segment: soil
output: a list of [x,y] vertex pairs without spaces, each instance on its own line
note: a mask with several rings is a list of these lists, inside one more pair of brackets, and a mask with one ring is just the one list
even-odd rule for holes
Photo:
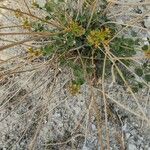
[[[104,149],[108,149],[106,142],[106,138],[104,112],[104,105],[102,95],[99,88],[95,87],[91,93],[91,87],[87,84],[82,85],[80,92],[76,95],[71,95],[69,88],[70,82],[73,77],[70,70],[67,68],[59,68],[53,61],[50,66],[41,60],[30,62],[23,57],[19,57],[15,58],[18,55],[24,56],[27,49],[32,43],[28,42],[25,44],[14,47],[0,52],[0,74],[7,73],[11,69],[20,68],[16,71],[31,70],[21,73],[9,74],[0,80],[0,150],[46,150],[100,150],[99,140],[98,131],[99,133],[99,128],[97,124],[97,116],[100,120],[100,126],[102,129],[102,138]],[[130,150],[150,150],[150,89],[145,87],[135,94],[136,98],[133,97],[125,87],[112,82],[111,76],[105,84],[108,96],[108,121],[110,148],[112,150],[121,150],[125,149]],[[121,0],[117,2],[121,2],[132,3],[132,5],[114,5],[108,15],[115,21],[126,24],[131,19],[135,16],[139,16],[150,10],[150,5],[133,5],[138,2],[141,3],[144,1],[136,0],[133,1],[129,0]],[[141,26],[128,30],[124,31],[127,36],[131,36],[133,30],[138,31],[138,36],[144,38],[146,43],[150,33],[149,28],[149,13],[148,13],[133,26]],[[3,26],[20,25],[20,20],[16,19],[13,12],[0,10],[0,28]],[[28,10],[22,0],[16,0],[12,1],[8,0],[1,0],[0,4],[9,7],[26,11]],[[28,36],[18,36],[13,35],[9,36],[0,36],[0,47],[8,44],[29,38]],[[8,28],[6,29],[0,29],[0,33],[7,32],[22,32],[27,30],[20,28]],[[135,100],[137,99],[143,111],[148,119],[146,122]],[[45,13],[31,8],[33,13],[42,17]],[[92,98],[95,99],[96,106],[92,103],[91,105]],[[5,63],[2,63],[12,57],[15,57]],[[39,0],[42,5],[46,1]],[[94,110],[97,108],[99,109],[99,114]],[[27,2],[31,4],[30,0]]]

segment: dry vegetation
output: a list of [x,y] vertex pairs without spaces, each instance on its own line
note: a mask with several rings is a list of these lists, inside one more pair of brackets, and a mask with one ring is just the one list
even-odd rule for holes
[[[150,2],[146,1],[137,3],[108,0],[75,0],[77,1],[67,0],[47,1],[40,4],[36,1],[21,0],[9,1],[5,3],[0,2],[0,98],[0,136],[0,149],[27,149],[31,150],[58,149],[70,150],[79,149],[118,149],[128,149],[125,127],[127,123],[131,124],[133,123],[138,124],[138,129],[141,134],[145,134],[143,130],[148,133],[150,126],[150,104],[149,100],[150,84],[150,49],[149,45],[150,41],[148,37],[150,32],[143,24],[144,18],[150,14],[148,7]],[[143,13],[137,13],[139,7],[143,8]],[[121,18],[123,21],[116,21]]]

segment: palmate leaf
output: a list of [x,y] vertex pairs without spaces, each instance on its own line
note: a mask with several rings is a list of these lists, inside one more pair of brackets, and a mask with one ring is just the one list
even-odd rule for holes
[[52,1],[48,1],[46,2],[44,8],[45,6],[46,11],[50,13],[53,12],[56,6],[56,2],[55,4],[54,0],[50,0]]
[[143,69],[141,68],[135,68],[135,73],[139,76],[141,77],[143,74]]
[[111,48],[113,52],[115,55],[115,56],[120,57],[124,57],[122,56],[127,57],[131,57],[136,54],[136,52],[135,48],[138,43],[138,41],[130,38],[118,37],[119,38],[115,38],[115,39],[111,44]]
[[149,48],[149,46],[148,45],[144,45],[142,48],[143,51],[147,51]]
[[144,79],[148,82],[150,82],[150,74],[146,74],[144,77]]
[[135,91],[135,93],[139,91],[139,89],[143,88],[143,84],[139,82],[135,81],[134,82],[131,87],[133,91],[134,93]]
[[64,63],[62,64],[66,64],[73,69],[73,73],[75,77],[74,81],[73,79],[73,84],[80,85],[84,84],[85,81],[84,76],[84,71],[81,65],[79,64],[77,64],[72,61],[67,60],[64,62],[63,60]]
[[34,30],[34,32],[38,32],[45,31],[44,24],[40,22],[34,22],[33,24],[32,22],[32,27]]
[[55,49],[56,48],[52,45],[47,45],[43,47],[42,50],[44,54],[45,55],[49,56],[54,53]]

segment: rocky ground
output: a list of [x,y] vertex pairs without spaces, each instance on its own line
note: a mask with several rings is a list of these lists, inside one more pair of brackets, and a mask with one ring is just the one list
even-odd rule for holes
[[[102,128],[102,138],[104,149],[109,149],[106,146],[106,139],[104,113],[104,105],[100,91],[95,88],[91,88],[89,85],[85,84],[81,87],[80,93],[74,96],[69,92],[69,85],[72,75],[69,69],[63,69],[56,66],[55,62],[47,63],[40,60],[31,62],[25,59],[24,56],[26,49],[31,43],[27,43],[20,46],[14,47],[1,52],[0,53],[0,73],[5,73],[18,70],[15,73],[9,74],[0,80],[0,150],[42,150],[46,149],[55,150],[100,150],[99,140],[99,136],[100,129],[97,125],[96,121],[97,117],[101,118],[99,126]],[[105,85],[108,96],[108,125],[110,137],[110,149],[115,150],[121,150],[125,149],[130,150],[150,150],[150,120],[145,121],[145,119],[141,113],[133,96],[123,87],[114,83],[112,86],[111,82],[111,78]],[[116,20],[118,24],[131,24],[134,28],[123,31],[127,36],[131,36],[131,30],[138,32],[138,36],[144,38],[146,43],[150,33],[150,4],[149,0],[145,1],[135,0],[121,0],[119,1],[114,1],[118,4],[112,6],[108,15],[111,19]],[[6,11],[0,9],[0,32],[22,32],[23,28],[16,28],[2,29],[3,26],[19,25],[21,23],[16,18],[12,12]],[[149,87],[144,89],[135,94],[145,114],[150,118],[150,101],[149,97],[150,91]],[[11,43],[28,38],[25,36],[12,36],[0,36],[0,47]],[[1,0],[0,5],[7,5],[7,7],[16,8],[26,11],[28,11],[23,2],[18,0],[11,1]],[[40,16],[44,15],[44,12],[39,12],[33,9],[33,13]],[[135,16],[140,18],[133,25],[131,19],[135,19]],[[23,70],[30,70],[24,73],[17,73]],[[38,0],[42,4],[45,2]],[[146,3],[145,5],[141,5],[140,3]],[[96,113],[98,107],[100,111]]]

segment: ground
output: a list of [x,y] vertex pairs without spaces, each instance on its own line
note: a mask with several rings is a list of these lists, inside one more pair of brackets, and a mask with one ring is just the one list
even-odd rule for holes
[[[107,144],[104,114],[104,104],[101,92],[101,88],[97,87],[92,87],[86,83],[82,86],[79,93],[75,95],[72,95],[69,90],[69,86],[72,75],[69,68],[60,68],[53,62],[46,63],[41,60],[30,62],[23,57],[18,57],[18,55],[23,55],[32,43],[28,42],[26,43],[0,52],[0,75],[4,73],[8,74],[0,80],[0,148],[2,150],[42,150],[46,149],[55,150],[100,150],[102,145],[99,142],[101,137],[102,139],[104,149],[108,149]],[[105,89],[107,89],[108,111],[108,122],[110,149],[115,150],[120,150],[124,149],[131,150],[150,150],[150,101],[149,97],[150,92],[150,88],[145,88],[136,93],[134,98],[127,89],[122,86],[115,83],[112,84],[112,79],[110,78],[105,84]],[[129,0],[121,0],[115,2],[118,4],[110,6],[110,10],[108,16],[119,24],[130,24],[135,27],[133,30],[138,32],[138,36],[144,38],[146,43],[150,33],[150,5],[149,1]],[[0,34],[6,32],[22,32],[23,28],[1,28],[1,27],[6,26],[17,25],[21,23],[14,15],[14,13],[0,9],[0,29]],[[28,36],[18,36],[14,35],[8,36],[0,36],[0,47],[11,43],[15,41],[26,39]],[[12,8],[18,8],[25,11],[28,11],[23,2],[18,0],[11,1],[7,0],[0,1],[0,6],[5,5]],[[144,118],[137,104],[136,100],[137,100],[148,119]],[[44,15],[44,12],[40,12],[33,9],[33,13],[40,16]],[[131,36],[131,30],[127,30],[125,32],[126,36]],[[22,73],[18,73],[24,70],[30,70]],[[101,132],[102,137],[99,136],[99,132]],[[38,0],[43,4],[45,2]],[[142,5],[139,3],[146,3]],[[135,22],[133,25],[131,21]]]

